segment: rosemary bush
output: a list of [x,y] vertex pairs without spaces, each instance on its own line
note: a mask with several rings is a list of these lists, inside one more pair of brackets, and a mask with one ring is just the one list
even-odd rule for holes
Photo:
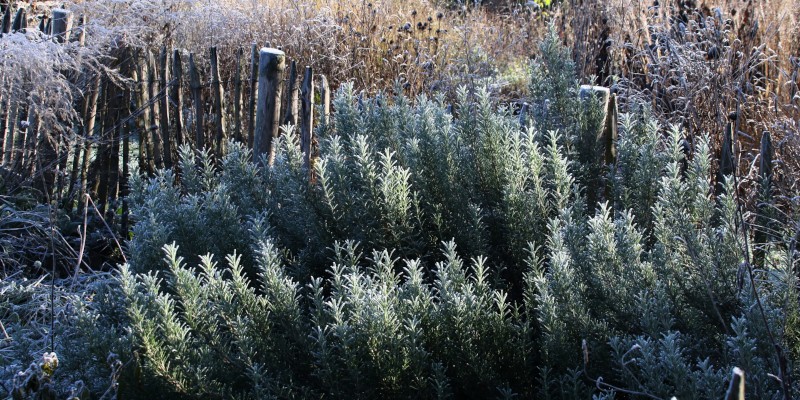
[[[452,111],[439,99],[381,95],[370,99],[357,96],[347,84],[337,93],[332,124],[320,130],[320,155],[307,170],[293,128],[284,128],[273,166],[251,163],[249,152],[237,144],[215,165],[209,154],[183,150],[179,175],[167,171],[153,178],[133,179],[132,211],[139,218],[130,243],[131,263],[120,270],[119,281],[127,310],[119,325],[130,332],[144,382],[156,382],[158,390],[179,395],[236,397],[433,398],[535,397],[540,398],[612,398],[617,395],[663,398],[722,398],[733,366],[745,369],[749,398],[791,397],[798,372],[792,362],[798,351],[796,254],[791,246],[766,248],[764,268],[754,269],[749,262],[749,231],[742,223],[733,180],[727,180],[725,195],[713,197],[711,140],[705,135],[688,140],[677,126],[663,130],[643,107],[623,116],[615,166],[599,163],[594,150],[600,103],[578,101],[574,69],[565,60],[569,53],[551,36],[533,67],[531,104],[549,108],[521,124],[509,109],[495,105],[486,91],[460,90]],[[222,265],[210,254],[228,255]]]

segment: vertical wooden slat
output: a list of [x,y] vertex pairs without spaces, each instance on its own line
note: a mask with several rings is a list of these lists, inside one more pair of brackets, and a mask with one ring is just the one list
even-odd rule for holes
[[285,67],[285,52],[272,48],[262,48],[259,53],[258,86],[258,96],[254,142],[254,158],[259,161],[261,155],[267,155],[269,165],[271,166],[274,160],[273,138],[277,137],[279,130],[281,89],[283,81],[283,71]]
[[189,54],[189,63],[190,85],[192,100],[194,108],[194,117],[193,121],[195,129],[195,145],[197,149],[203,149],[205,145],[204,140],[203,104],[202,91],[202,87],[198,70],[194,61],[194,57],[192,53]]
[[0,132],[0,164],[4,164],[4,157],[6,145],[8,143],[6,139],[6,129],[8,118],[8,108],[11,95],[10,90],[7,90],[6,79],[4,75],[0,75],[0,98],[0,129],[2,129]]
[[71,34],[72,22],[72,13],[63,9],[53,9],[52,14],[52,33],[58,43],[63,43],[68,42]]
[[253,43],[251,49],[250,87],[250,98],[248,108],[248,145],[250,148],[254,148],[255,117],[255,105],[257,101],[257,84],[258,80],[259,54],[256,43]]
[[[67,194],[65,206],[68,211],[72,211],[73,201],[78,190],[80,173],[80,164],[83,145],[85,142],[85,138],[81,131],[81,134],[76,134],[74,144],[72,147],[72,160],[67,187],[68,187],[68,194]],[[84,99],[84,104],[87,102]]]
[[521,106],[518,118],[518,122],[522,131],[526,131],[528,123],[527,122],[527,118],[529,111],[529,103],[525,102],[523,102],[522,106]]
[[19,111],[17,114],[17,128],[20,132],[18,135],[16,148],[19,155],[17,163],[23,170],[27,170],[33,163],[33,153],[36,148],[36,138],[34,130],[31,127],[30,110],[30,106],[26,104],[21,104]]
[[[80,195],[79,199],[85,198],[87,186],[88,161],[91,155],[91,144],[90,139],[93,135],[97,112],[101,78],[100,74],[96,72],[90,85],[91,89],[90,95],[88,99],[87,111],[84,115],[83,144],[83,153],[80,170]],[[136,80],[134,76],[134,85]]]
[[110,145],[110,158],[108,163],[109,179],[109,202],[115,202],[119,197],[119,193],[121,180],[120,171],[120,148],[122,135],[125,133],[122,121],[123,111],[123,101],[124,96],[116,85],[113,89],[113,99],[112,106],[113,111],[112,115],[114,125],[110,127],[109,131]]
[[11,163],[14,143],[13,136],[16,123],[17,112],[16,107],[16,101],[12,100],[14,87],[13,83],[9,83],[8,91],[6,97],[6,101],[3,108],[5,113],[5,117],[3,129],[3,134],[5,135],[4,142],[3,164],[8,165]]
[[2,25],[0,28],[3,34],[7,34],[11,32],[12,23],[11,6],[9,5],[6,9],[6,10],[3,16]]
[[734,123],[736,119],[736,114],[732,112],[729,116],[729,120],[724,131],[721,152],[719,159],[715,195],[718,197],[725,192],[724,183],[725,177],[733,174],[735,166],[734,161],[733,147]]
[[765,263],[766,249],[770,237],[775,230],[774,223],[774,218],[772,215],[772,177],[773,147],[770,132],[764,131],[761,138],[759,160],[759,196],[756,205],[756,216],[753,239],[753,259],[754,265],[758,268],[763,268]]
[[170,134],[170,120],[168,92],[169,73],[168,68],[168,56],[166,47],[162,46],[159,54],[158,65],[158,76],[160,93],[159,94],[159,123],[161,139],[163,144],[163,159],[165,168],[172,168],[173,164],[173,157],[172,144],[173,140]]
[[185,139],[183,129],[184,131],[184,125],[182,109],[183,100],[182,95],[182,84],[183,72],[180,51],[176,49],[173,51],[172,64],[172,73],[173,81],[170,89],[170,103],[173,108],[172,111],[173,135],[178,146],[184,144]]
[[606,165],[611,166],[616,164],[616,146],[618,135],[618,125],[619,113],[617,103],[617,98],[615,93],[610,93],[608,102],[606,105],[605,116],[601,139],[604,150],[604,161]]
[[286,102],[284,107],[285,111],[281,123],[283,125],[292,125],[297,127],[298,123],[298,98],[297,71],[296,62],[292,59],[289,69],[289,75],[286,88],[286,97],[285,95]]
[[[46,134],[41,125],[41,116],[34,110],[30,110],[28,116],[28,128],[30,133],[27,139],[31,140],[27,146],[31,149],[29,159],[33,160],[26,167],[25,173],[33,177],[39,175],[42,177],[34,181],[40,183],[46,181],[43,175],[47,173],[46,169],[40,172],[40,168],[47,168],[46,164],[40,160],[41,155],[46,153],[49,147],[42,146],[42,141]],[[46,186],[42,186],[43,193],[46,193]]]
[[[129,170],[130,154],[130,133],[133,127],[132,128],[133,121],[129,119],[129,120],[122,124],[122,144],[123,148],[122,153],[122,176],[120,185],[122,200],[122,208],[121,231],[123,238],[128,238],[128,232],[129,212],[128,199],[129,193],[128,180],[130,172]],[[126,98],[130,98],[130,93],[126,93]]]
[[325,75],[320,75],[320,85],[319,92],[320,90],[321,109],[322,113],[321,118],[321,122],[326,128],[326,130],[329,125],[330,108],[331,98],[330,89],[328,81]]
[[734,367],[728,389],[726,393],[725,400],[745,400],[745,380],[744,371],[737,367]]
[[224,91],[222,87],[218,65],[217,48],[213,45],[210,49],[211,81],[212,94],[213,98],[213,110],[212,121],[214,125],[214,146],[217,157],[221,158],[226,153],[226,142],[227,138],[226,131],[224,111]]
[[147,95],[150,112],[149,127],[149,135],[152,145],[152,155],[156,169],[164,168],[163,155],[163,147],[161,138],[158,127],[158,121],[159,105],[155,98],[156,95],[159,91],[157,86],[155,67],[155,61],[153,55],[150,51],[146,51],[147,77]]
[[303,80],[301,88],[301,97],[300,138],[301,150],[303,153],[305,167],[310,168],[310,162],[312,154],[313,114],[313,108],[314,104],[313,99],[314,93],[313,72],[312,67],[306,66]]
[[234,77],[233,102],[233,108],[234,130],[233,135],[234,139],[240,142],[243,142],[242,131],[242,116],[241,112],[242,104],[242,86],[241,63],[243,55],[243,50],[241,47],[237,49]]
[[11,32],[18,32],[27,27],[27,20],[26,12],[24,7],[20,7],[17,11],[16,15],[12,23]]
[[111,104],[112,102],[111,83],[104,79],[103,86],[103,93],[102,102],[103,106],[99,138],[97,155],[92,167],[99,175],[93,185],[93,192],[97,194],[94,196],[100,203],[101,214],[105,214],[107,200],[109,193],[109,163],[111,156],[111,144],[110,135],[113,130],[114,120]]
[[24,152],[25,148],[25,136],[27,132],[27,129],[23,129],[21,121],[27,121],[29,105],[22,101],[18,101],[17,106],[17,116],[14,120],[13,139],[13,146],[12,163],[18,168],[24,168],[25,162],[25,156]]
[[77,41],[81,47],[85,46],[86,31],[87,19],[85,15],[80,15],[78,24],[79,28],[77,34],[78,32],[78,37]]
[[139,166],[141,171],[151,174],[155,171],[155,163],[153,157],[153,150],[151,137],[151,133],[149,128],[150,114],[150,109],[147,104],[146,93],[147,82],[146,63],[143,58],[141,51],[137,51],[136,62],[136,66],[133,70],[135,86],[135,102],[137,110],[141,110],[141,115],[136,118],[136,125],[139,138]]

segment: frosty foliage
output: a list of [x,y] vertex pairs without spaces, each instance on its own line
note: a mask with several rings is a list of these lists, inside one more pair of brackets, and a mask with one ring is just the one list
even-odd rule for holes
[[[439,98],[392,96],[360,97],[346,84],[336,94],[332,124],[320,130],[320,157],[306,169],[295,132],[288,126],[278,141],[274,166],[252,163],[250,152],[236,142],[217,164],[208,153],[182,148],[179,171],[132,177],[131,212],[137,224],[129,244],[130,264],[121,267],[106,297],[84,303],[99,323],[74,339],[119,352],[128,369],[118,375],[120,395],[126,398],[182,397],[293,398],[463,398],[512,397],[552,399],[635,397],[722,398],[733,366],[746,370],[748,398],[778,398],[783,389],[775,376],[798,377],[797,366],[776,356],[777,345],[792,362],[800,351],[796,281],[797,255],[791,247],[769,247],[764,268],[753,270],[746,263],[750,231],[742,228],[736,199],[731,195],[713,196],[710,138],[697,136],[685,154],[681,128],[661,129],[643,108],[624,116],[616,166],[602,165],[585,150],[594,140],[595,103],[572,107],[574,75],[547,66],[563,65],[567,52],[551,37],[532,73],[533,104],[553,104],[561,115],[535,114],[523,124],[508,109],[495,104],[486,90],[461,90],[452,110]],[[98,342],[94,337],[122,337],[111,343]],[[726,180],[726,193],[735,193],[732,179]],[[121,299],[111,308],[108,299]]]

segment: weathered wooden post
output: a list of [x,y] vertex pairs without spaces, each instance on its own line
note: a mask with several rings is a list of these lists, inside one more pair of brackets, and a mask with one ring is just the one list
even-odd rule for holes
[[223,157],[226,151],[226,143],[227,137],[225,129],[224,104],[224,91],[222,87],[218,65],[217,48],[213,45],[210,49],[211,81],[212,94],[213,98],[213,113],[212,118],[214,126],[214,144],[216,156],[219,158]]
[[147,77],[147,84],[148,102],[150,110],[149,131],[151,132],[150,137],[152,141],[153,157],[156,169],[164,168],[163,148],[162,137],[159,132],[158,114],[159,112],[159,103],[155,98],[160,89],[157,86],[155,67],[155,62],[153,54],[148,50],[146,51]]
[[313,72],[312,67],[306,66],[303,80],[301,88],[301,106],[300,129],[301,136],[300,138],[301,150],[303,153],[305,167],[310,169],[311,161],[313,126],[313,108],[314,104],[313,99],[314,95]]
[[521,130],[524,131],[527,129],[527,117],[529,110],[529,103],[525,102],[524,101],[522,105],[521,106],[518,118],[518,120]]
[[725,193],[725,187],[724,185],[725,177],[733,174],[735,167],[733,143],[733,139],[736,116],[736,113],[731,113],[728,117],[729,120],[725,128],[722,143],[721,153],[719,159],[719,165],[717,175],[717,180],[715,188],[715,196],[719,197],[721,195]]
[[15,120],[14,140],[13,147],[12,161],[17,168],[23,168],[25,164],[25,136],[27,132],[27,128],[21,123],[27,120],[28,116],[29,106],[24,101],[20,101],[17,110],[17,117]]
[[[129,212],[128,198],[129,196],[129,175],[130,145],[129,138],[132,128],[132,122],[130,119],[122,124],[123,152],[122,157],[123,161],[121,182],[120,186],[122,199],[122,209],[121,232],[124,238],[128,238]],[[126,94],[127,99],[130,95],[129,90]]]
[[295,60],[292,60],[289,68],[289,75],[286,87],[286,102],[284,106],[285,111],[282,120],[281,125],[291,125],[297,127],[298,123],[298,114],[297,110],[298,106],[297,68]]
[[[37,156],[37,144],[39,129],[39,117],[35,110],[29,110],[26,123],[25,148],[25,158],[28,160],[35,160]],[[35,162],[31,161],[26,167],[26,170],[32,175],[35,168]]]
[[[594,141],[603,149],[602,162],[607,165],[613,165],[616,160],[616,142],[618,134],[617,128],[618,122],[618,109],[616,99],[616,94],[612,93],[609,88],[600,86],[582,85],[579,93],[582,100],[588,99],[590,95],[597,96],[603,109],[603,118],[602,125]],[[527,114],[528,108],[525,103],[523,106]],[[523,117],[521,112],[520,118]]]
[[170,90],[170,104],[172,108],[172,113],[173,133],[177,146],[181,145],[185,142],[184,133],[184,126],[182,110],[183,99],[181,90],[183,74],[180,50],[174,49],[172,59],[172,77],[173,81]]
[[759,184],[760,188],[757,203],[756,221],[754,229],[754,249],[753,253],[754,265],[759,268],[764,267],[766,252],[766,247],[772,232],[774,232],[774,221],[772,209],[772,173],[773,147],[770,133],[766,130],[762,135],[760,144],[759,173],[760,180]]
[[17,106],[18,102],[13,99],[13,94],[14,86],[13,82],[9,82],[8,94],[6,97],[6,101],[5,108],[6,112],[3,129],[3,133],[5,134],[4,145],[3,164],[8,165],[12,162],[12,158],[14,145],[14,134],[17,122]]
[[268,165],[272,166],[274,159],[273,138],[277,137],[279,130],[279,124],[281,89],[285,64],[285,55],[283,51],[272,48],[262,48],[259,53],[258,86],[258,96],[254,140],[254,158],[258,160],[260,156],[266,154],[268,158]]
[[110,165],[114,132],[113,127],[116,119],[114,113],[114,107],[112,106],[114,93],[112,87],[114,85],[106,80],[103,84],[103,116],[101,120],[100,140],[98,144],[98,149],[96,158],[92,168],[100,173],[94,184],[94,190],[97,200],[101,202],[100,207],[101,214],[105,215],[106,204],[109,197],[110,175]]
[[242,102],[242,86],[241,63],[243,55],[243,50],[240,46],[236,53],[236,58],[234,78],[233,99],[232,97],[233,104],[233,108],[234,130],[233,135],[234,139],[240,142],[243,142],[242,131],[242,116],[241,112]]
[[[93,78],[91,85],[91,94],[87,99],[87,106],[84,108],[88,111],[84,115],[83,144],[83,153],[80,170],[80,199],[84,198],[86,194],[89,159],[91,155],[91,147],[89,139],[93,134],[96,118],[101,79],[100,73],[96,73]],[[139,88],[141,87],[137,81],[134,74],[134,85]],[[145,145],[141,143],[139,145]]]
[[745,380],[744,371],[737,367],[734,367],[732,373],[730,383],[728,389],[726,393],[725,400],[745,400]]
[[606,165],[612,165],[616,164],[616,144],[618,136],[618,126],[619,114],[616,93],[610,93],[609,100],[606,106],[602,135],[602,142],[605,150],[604,159]]
[[68,42],[70,37],[72,25],[72,13],[63,9],[53,9],[52,14],[52,34],[55,38],[57,42],[62,43]]
[[773,148],[771,140],[771,135],[769,131],[765,131],[762,135],[760,147],[759,174],[763,185],[768,187],[771,186],[772,174]]
[[141,117],[136,117],[136,125],[139,138],[139,164],[140,170],[152,174],[155,170],[155,163],[153,157],[153,150],[150,130],[148,124],[150,120],[150,110],[147,104],[146,95],[146,76],[145,63],[142,59],[142,55],[141,50],[136,50],[136,65],[132,72],[132,78],[136,85],[134,91],[136,108],[142,112]]
[[158,78],[160,91],[159,98],[159,117],[160,133],[163,145],[163,158],[165,168],[172,168],[173,164],[173,153],[172,146],[173,140],[170,134],[170,123],[169,100],[168,96],[169,90],[168,84],[169,80],[168,61],[168,56],[166,47],[162,46],[159,54],[158,65]]
[[2,154],[0,154],[0,163],[7,165],[10,161],[11,151],[13,139],[9,137],[8,132],[11,124],[13,124],[14,115],[16,115],[12,109],[13,83],[9,81],[6,87],[6,80],[4,77],[3,82],[3,98],[2,113],[3,120],[1,125],[2,131],[0,134],[2,137],[3,148],[2,146]]
[[329,125],[330,107],[331,97],[329,84],[327,79],[325,75],[319,75],[320,79],[320,85],[319,92],[320,90],[321,110],[321,123],[327,128]]
[[[42,141],[47,140],[45,131],[42,127],[41,120],[41,116],[34,110],[30,110],[28,117],[28,135],[26,138],[30,152],[30,159],[40,160],[39,156],[46,160],[47,152],[52,149],[52,146],[42,146]],[[47,165],[44,160],[43,162],[33,162],[28,165],[26,171],[32,176],[38,173],[42,176],[40,182],[44,182],[47,172]],[[47,190],[48,185],[41,188]],[[40,169],[41,166],[44,170]]]
[[253,149],[254,143],[255,121],[255,106],[257,98],[257,86],[258,79],[259,55],[257,45],[253,42],[251,49],[250,89],[250,98],[248,108],[248,137],[247,142],[249,147]]
[[86,31],[87,19],[85,15],[81,15],[79,18],[79,24],[78,22],[79,27],[78,32],[78,42],[81,47],[85,46]]
[[11,5],[7,6],[7,7],[3,16],[2,25],[0,28],[2,34],[7,34],[11,32],[12,22],[11,9]]
[[17,11],[16,15],[12,23],[12,27],[11,28],[12,32],[17,32],[27,28],[27,17],[25,9],[26,8],[20,7]]
[[190,53],[189,58],[189,63],[190,85],[192,100],[194,108],[194,117],[193,121],[195,126],[195,145],[197,149],[202,150],[204,147],[204,133],[203,108],[202,87],[198,70],[194,61],[193,53]]

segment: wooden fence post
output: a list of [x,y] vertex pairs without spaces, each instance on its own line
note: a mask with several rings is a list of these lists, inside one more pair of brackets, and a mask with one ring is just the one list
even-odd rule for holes
[[734,128],[736,117],[736,113],[731,113],[729,116],[729,120],[724,131],[724,134],[722,142],[721,154],[719,158],[719,166],[717,174],[717,180],[715,188],[715,196],[718,197],[725,192],[724,181],[726,176],[733,174],[735,167],[733,143]]
[[157,84],[155,68],[155,61],[152,53],[148,49],[146,52],[147,76],[147,82],[148,102],[150,110],[149,131],[151,132],[150,137],[152,142],[153,158],[156,169],[164,168],[162,137],[159,133],[158,119],[159,107],[159,103],[155,98],[159,91]]
[[72,25],[72,13],[63,9],[53,9],[52,14],[52,34],[58,43],[64,43],[69,41]]
[[524,131],[527,129],[527,117],[529,110],[529,103],[525,102],[524,101],[520,109],[518,120],[520,127],[521,130]]
[[189,58],[189,63],[190,85],[192,100],[194,108],[194,117],[193,121],[195,126],[195,145],[198,150],[202,150],[205,144],[204,141],[203,103],[202,92],[202,87],[198,70],[194,61],[193,53],[190,53]]
[[94,190],[97,199],[100,203],[100,210],[102,215],[105,215],[106,206],[109,195],[110,178],[110,171],[109,166],[112,152],[111,148],[113,141],[113,128],[115,120],[112,105],[113,101],[112,84],[106,79],[103,84],[103,116],[101,120],[102,125],[101,127],[97,155],[92,167],[99,175],[94,184]]
[[306,66],[303,80],[301,88],[301,110],[300,127],[301,139],[300,137],[301,150],[303,153],[305,167],[309,169],[311,165],[313,125],[313,109],[314,103],[313,99],[314,95],[313,72],[312,67]]
[[[96,73],[91,84],[92,91],[88,99],[87,112],[84,116],[83,147],[83,156],[81,161],[80,174],[80,199],[84,198],[87,192],[87,176],[91,147],[89,139],[93,134],[96,118],[100,88],[101,77],[99,73]],[[135,74],[134,76],[134,84],[136,84]],[[142,164],[139,168],[143,168]]]
[[155,170],[155,165],[153,157],[153,153],[152,140],[150,139],[151,133],[148,124],[150,120],[150,109],[147,104],[145,92],[146,90],[146,82],[145,63],[142,59],[142,54],[140,50],[136,52],[136,67],[133,71],[133,79],[136,84],[134,93],[136,98],[135,102],[136,108],[142,112],[141,117],[136,117],[136,124],[139,137],[139,164],[140,170],[145,171],[151,175]]
[[734,367],[732,373],[730,383],[728,389],[726,393],[725,400],[745,400],[745,380],[744,371],[737,367]]
[[16,103],[18,103],[12,99],[13,95],[14,86],[13,82],[9,82],[9,86],[6,98],[6,103],[4,108],[5,112],[5,117],[3,129],[3,132],[5,136],[3,144],[4,143],[3,164],[8,165],[11,163],[14,144],[14,130],[16,125],[17,111]]
[[27,17],[25,9],[26,8],[20,7],[17,11],[16,15],[13,21],[11,28],[12,32],[17,32],[27,28]]
[[185,141],[184,132],[183,134],[184,126],[182,108],[183,101],[181,88],[183,75],[182,64],[179,50],[175,49],[173,52],[172,63],[172,75],[173,81],[170,90],[170,103],[172,107],[172,113],[173,133],[177,146],[183,145]]
[[11,12],[11,8],[10,3],[7,7],[3,16],[1,31],[2,34],[7,34],[11,32],[12,23]]
[[285,52],[272,48],[262,48],[259,53],[258,86],[258,97],[254,139],[254,159],[259,160],[260,156],[266,154],[268,158],[268,165],[272,166],[274,159],[273,138],[277,137],[279,130],[279,124],[281,89],[285,64]]
[[601,138],[603,146],[605,150],[604,156],[604,160],[607,165],[611,166],[616,164],[616,144],[618,136],[618,122],[619,116],[616,93],[610,93],[608,102],[606,106],[604,124]]
[[770,133],[766,131],[762,134],[760,146],[759,169],[759,194],[756,204],[756,217],[754,229],[753,258],[754,265],[758,268],[763,268],[765,263],[766,251],[766,247],[770,237],[775,230],[772,206],[772,175],[773,147]]
[[35,162],[37,155],[37,144],[39,128],[39,118],[35,111],[29,110],[26,123],[27,123],[25,139],[25,158],[31,161],[25,167],[31,176],[35,168]]
[[289,75],[286,87],[286,99],[285,110],[281,125],[291,125],[297,127],[298,123],[298,98],[297,75],[296,61],[292,60],[289,69]]
[[25,158],[25,136],[27,132],[27,127],[23,127],[22,122],[27,120],[29,111],[29,105],[23,101],[18,102],[17,117],[15,120],[14,139],[13,148],[12,161],[17,168],[24,167],[26,159]]
[[78,27],[79,25],[78,36],[78,42],[81,47],[85,46],[86,28],[87,23],[87,19],[85,15],[81,15],[79,18]]
[[213,101],[213,113],[212,118],[214,125],[214,144],[216,156],[221,159],[224,155],[226,151],[226,143],[227,137],[225,129],[224,104],[224,91],[222,87],[218,65],[217,48],[213,45],[210,49],[211,81]]
[[[122,140],[123,152],[122,157],[123,161],[121,182],[120,185],[122,201],[122,208],[121,231],[123,238],[128,238],[129,207],[128,203],[129,191],[129,172],[130,150],[130,142],[129,137],[132,130],[132,121],[128,120],[122,124]],[[130,90],[126,95],[127,99],[130,95]]]
[[330,108],[331,97],[329,84],[327,79],[325,75],[320,75],[320,85],[319,92],[320,90],[321,110],[321,123],[328,129],[329,124]]
[[259,62],[259,55],[257,45],[253,42],[251,49],[250,89],[250,98],[248,108],[248,137],[247,141],[248,145],[251,149],[254,148],[255,116],[255,106],[258,94],[257,93],[258,72]]
[[160,132],[163,145],[163,159],[165,168],[172,168],[173,162],[172,138],[170,134],[170,126],[169,100],[168,96],[169,90],[168,83],[169,85],[168,56],[166,47],[162,46],[159,54],[158,65],[158,77],[160,93],[159,94],[159,118]]
[[243,55],[243,49],[239,47],[236,53],[236,59],[235,66],[233,95],[232,99],[233,103],[233,110],[234,128],[233,137],[236,141],[243,142],[242,131],[242,86],[241,63]]

